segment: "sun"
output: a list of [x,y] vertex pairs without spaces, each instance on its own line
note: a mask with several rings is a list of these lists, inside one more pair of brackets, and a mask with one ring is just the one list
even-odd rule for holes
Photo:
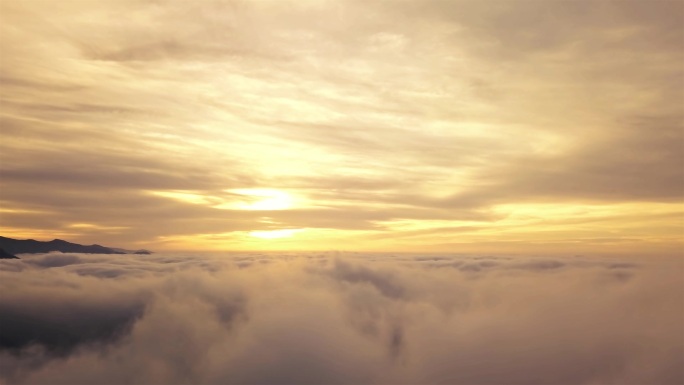
[[291,208],[293,205],[293,200],[290,194],[281,190],[269,189],[234,189],[229,192],[242,196],[242,201],[236,204],[236,208],[244,210],[285,210]]

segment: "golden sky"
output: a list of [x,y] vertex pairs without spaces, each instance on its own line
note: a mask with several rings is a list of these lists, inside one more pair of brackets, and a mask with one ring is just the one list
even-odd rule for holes
[[77,242],[160,250],[249,249],[440,251],[472,253],[681,254],[684,228],[684,132],[682,126],[684,98],[684,3],[680,1],[183,1],[76,1],[0,1],[0,235],[46,240],[61,238]]

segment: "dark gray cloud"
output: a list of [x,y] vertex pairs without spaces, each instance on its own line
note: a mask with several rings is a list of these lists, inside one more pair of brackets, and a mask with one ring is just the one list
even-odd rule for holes
[[401,298],[405,296],[404,288],[395,282],[391,275],[386,274],[381,274],[371,269],[361,266],[355,266],[344,261],[336,260],[334,267],[331,273],[335,278],[341,281],[345,281],[355,283],[366,283],[371,285],[384,295],[391,298]]
[[91,255],[26,255],[22,260],[0,261],[0,356],[1,380],[6,384],[69,383],[232,383],[239,384],[307,383],[542,384],[677,384],[684,379],[679,363],[684,359],[681,259],[496,257],[434,255],[326,253],[225,253],[221,254]]
[[136,320],[142,316],[144,308],[142,303],[123,303],[118,308],[116,303],[103,303],[97,304],[77,302],[71,303],[60,298],[53,303],[43,303],[38,299],[31,303],[21,304],[9,304],[4,301],[0,312],[3,316],[2,329],[0,340],[0,349],[21,355],[22,350],[34,345],[44,347],[50,354],[63,355],[71,353],[75,348],[92,343],[111,343],[121,336],[127,333]]

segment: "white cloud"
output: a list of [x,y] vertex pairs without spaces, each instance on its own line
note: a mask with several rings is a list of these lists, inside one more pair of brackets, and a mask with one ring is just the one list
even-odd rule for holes
[[0,369],[6,384],[61,383],[263,383],[436,383],[675,384],[684,379],[679,366],[684,354],[682,339],[682,260],[676,259],[477,257],[473,256],[312,253],[253,253],[204,255],[158,254],[143,257],[126,255],[34,255],[0,263],[0,315],[4,323],[0,331]]

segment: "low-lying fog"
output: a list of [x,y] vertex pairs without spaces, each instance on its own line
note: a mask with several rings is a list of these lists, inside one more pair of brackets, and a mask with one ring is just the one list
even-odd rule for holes
[[21,260],[0,260],[0,384],[419,384],[592,384],[684,384],[684,281],[682,259],[493,257],[332,253],[238,254],[73,255],[56,253],[44,255],[23,255]]

